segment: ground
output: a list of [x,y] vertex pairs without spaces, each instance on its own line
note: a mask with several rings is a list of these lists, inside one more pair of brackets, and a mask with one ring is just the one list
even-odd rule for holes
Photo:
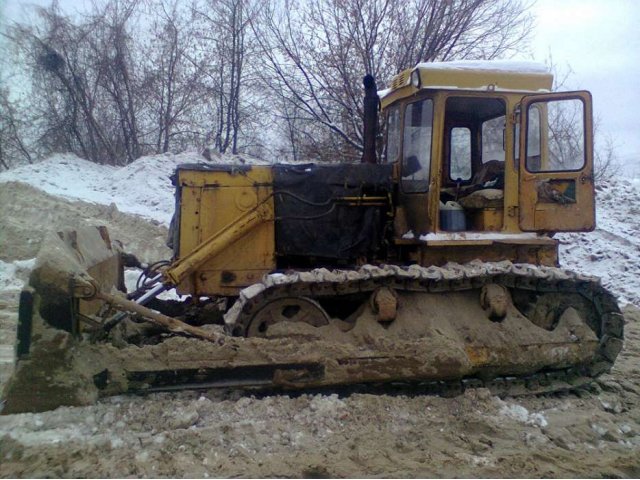
[[269,396],[262,399],[231,392],[187,392],[158,394],[142,397],[123,396],[106,399],[94,406],[78,408],[63,407],[51,412],[0,417],[2,477],[159,477],[372,477],[639,477],[640,471],[640,315],[637,309],[627,309],[627,345],[613,372],[589,389],[571,393],[535,397],[499,399],[483,389],[471,390],[457,398],[356,394],[341,398],[335,395]]
[[[638,184],[621,182],[599,188],[599,230],[588,235],[569,234],[561,236],[564,265],[581,271],[598,273],[624,304],[626,342],[613,371],[588,388],[571,393],[500,399],[484,389],[471,390],[454,399],[422,395],[378,394],[271,396],[261,397],[229,391],[184,392],[107,398],[89,407],[63,407],[44,413],[0,416],[0,476],[9,477],[377,477],[640,477],[640,314],[638,237],[640,217],[637,212]],[[108,182],[102,182],[99,205],[84,203],[95,189],[86,186],[93,171],[97,179],[104,170],[92,170],[80,159],[63,157],[49,163],[65,161],[85,182],[86,194],[52,173],[51,165],[40,165],[43,178],[37,189],[22,184],[5,182],[21,179],[0,175],[2,203],[10,206],[0,216],[0,361],[0,383],[4,382],[11,369],[18,293],[33,264],[32,260],[43,231],[65,223],[103,222],[144,257],[152,260],[168,254],[162,242],[170,214],[158,197],[169,188],[127,200],[126,191],[110,197]],[[152,158],[114,173],[136,185],[136,174],[150,177],[146,166],[159,164],[162,159]],[[134,202],[148,204],[147,218],[131,215]],[[22,172],[25,182],[37,176]],[[62,187],[76,193],[65,196]]]

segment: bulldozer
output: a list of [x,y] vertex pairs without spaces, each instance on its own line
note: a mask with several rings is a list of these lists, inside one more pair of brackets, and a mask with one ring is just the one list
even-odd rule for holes
[[[15,373],[4,391],[4,413],[45,410],[62,405],[84,405],[109,395],[195,388],[264,388],[282,391],[361,385],[418,385],[430,392],[449,394],[483,386],[500,395],[532,394],[576,388],[609,371],[623,345],[623,319],[614,296],[594,278],[559,268],[557,232],[585,232],[595,229],[592,99],[588,91],[552,93],[553,76],[543,67],[529,63],[490,61],[424,63],[396,74],[386,90],[378,91],[372,75],[364,78],[364,152],[360,163],[233,165],[202,163],[178,166],[173,177],[176,206],[169,239],[174,258],[146,267],[134,294],[123,294],[123,271],[133,261],[103,227],[51,233],[42,245],[35,269],[21,297]],[[158,301],[158,294],[172,287],[186,299],[180,303]]]

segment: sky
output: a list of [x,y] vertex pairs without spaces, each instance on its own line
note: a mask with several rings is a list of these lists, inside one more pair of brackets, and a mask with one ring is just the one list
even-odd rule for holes
[[[544,62],[551,58],[560,71],[573,71],[566,85],[572,89],[585,89],[591,91],[594,100],[594,113],[598,120],[599,137],[610,136],[614,143],[619,159],[624,166],[626,173],[640,174],[640,128],[636,119],[636,111],[640,105],[640,89],[636,85],[640,78],[640,34],[637,29],[640,24],[640,0],[536,0],[530,12],[536,17],[536,27],[531,43],[531,54],[522,57]],[[2,19],[23,20],[23,5],[28,4],[48,5],[50,0],[0,0]],[[73,12],[81,9],[86,0],[58,0],[63,11]]]
[[640,174],[640,129],[637,118],[637,111],[640,106],[640,34],[637,29],[640,24],[640,0],[538,0],[531,12],[536,16],[536,31],[531,45],[535,60],[544,61],[551,53],[553,63],[566,70],[569,64],[573,74],[568,81],[572,89],[587,89],[593,94],[594,114],[599,120],[600,133],[611,135],[626,172]]

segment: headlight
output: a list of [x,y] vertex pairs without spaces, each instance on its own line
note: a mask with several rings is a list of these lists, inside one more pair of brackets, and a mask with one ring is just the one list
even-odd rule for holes
[[419,70],[415,69],[411,74],[411,85],[416,88],[420,88],[421,84],[420,74]]

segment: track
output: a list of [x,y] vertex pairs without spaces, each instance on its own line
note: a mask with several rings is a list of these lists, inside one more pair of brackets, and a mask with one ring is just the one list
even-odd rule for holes
[[534,394],[575,388],[610,370],[623,344],[623,319],[614,296],[604,288],[596,277],[584,276],[563,269],[507,262],[489,263],[476,261],[463,265],[451,263],[441,267],[400,266],[390,265],[376,266],[366,265],[356,270],[335,270],[319,269],[291,274],[273,274],[265,276],[262,282],[243,290],[238,300],[224,317],[228,333],[238,336],[248,333],[254,315],[264,306],[275,299],[290,297],[304,297],[312,299],[334,298],[359,293],[370,293],[383,286],[402,292],[417,292],[440,293],[477,289],[491,283],[509,288],[541,293],[578,294],[586,299],[596,313],[599,325],[595,328],[599,343],[596,354],[588,364],[577,365],[571,368],[541,371],[521,376],[501,376],[493,378],[464,378],[453,381],[423,382],[417,388],[426,392],[446,395],[458,393],[470,387],[485,387],[500,395],[513,395]]

